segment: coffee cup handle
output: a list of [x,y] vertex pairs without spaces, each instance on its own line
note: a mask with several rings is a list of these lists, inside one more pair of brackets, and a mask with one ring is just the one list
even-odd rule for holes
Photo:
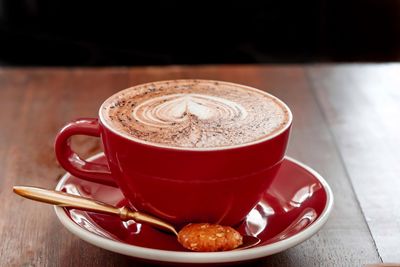
[[70,142],[70,138],[75,135],[84,135],[96,137],[100,137],[100,127],[98,119],[90,118],[81,118],[69,123],[63,127],[56,137],[54,146],[57,159],[61,166],[71,174],[79,178],[90,181],[115,187],[118,187],[112,176],[110,170],[107,164],[88,162],[79,157],[77,153],[72,150]]

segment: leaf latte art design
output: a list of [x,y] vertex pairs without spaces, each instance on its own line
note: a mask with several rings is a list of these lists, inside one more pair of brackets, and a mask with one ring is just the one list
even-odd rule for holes
[[247,112],[245,108],[239,104],[226,99],[214,96],[198,94],[172,94],[149,99],[149,100],[143,102],[134,109],[132,113],[132,117],[142,124],[152,127],[168,127],[180,125],[186,125],[192,121],[193,119],[205,121],[235,121],[245,119],[247,116]]
[[116,94],[105,101],[101,108],[101,119],[109,127],[129,138],[132,137],[136,141],[169,147],[200,148],[209,148],[231,146],[249,143],[261,139],[278,131],[288,125],[288,109],[278,100],[272,96],[256,89],[240,85],[225,82],[202,80],[173,80],[150,83],[131,87]]

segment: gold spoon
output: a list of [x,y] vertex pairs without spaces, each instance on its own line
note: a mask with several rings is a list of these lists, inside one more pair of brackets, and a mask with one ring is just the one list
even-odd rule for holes
[[[165,222],[160,219],[138,211],[133,211],[127,207],[118,208],[108,204],[88,198],[74,195],[63,192],[45,189],[37,187],[23,186],[14,186],[13,189],[14,193],[29,199],[58,206],[71,208],[88,211],[91,211],[104,214],[117,215],[124,221],[133,219],[134,221],[147,224],[162,230],[165,230],[172,233],[177,236],[179,241],[179,233],[172,225]],[[256,237],[245,235],[243,238],[243,243],[236,249],[245,249],[256,245],[261,241]]]

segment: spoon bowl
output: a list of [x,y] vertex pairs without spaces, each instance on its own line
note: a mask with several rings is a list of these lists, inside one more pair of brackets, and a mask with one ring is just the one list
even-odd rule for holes
[[250,248],[255,246],[259,244],[262,241],[257,237],[249,235],[243,235],[243,241],[242,245],[235,249],[236,250],[242,250]]

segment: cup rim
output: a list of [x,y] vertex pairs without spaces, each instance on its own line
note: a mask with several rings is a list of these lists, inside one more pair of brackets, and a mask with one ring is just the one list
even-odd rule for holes
[[[109,97],[104,101],[100,107],[98,112],[98,116],[102,125],[115,134],[119,136],[129,140],[140,144],[158,148],[165,149],[184,151],[195,151],[199,152],[204,151],[217,151],[241,148],[259,144],[271,140],[280,135],[288,130],[292,124],[293,116],[291,111],[287,104],[277,97],[271,94],[259,89],[249,86],[231,82],[217,80],[201,79],[176,79],[172,80],[164,80],[139,84],[130,87],[117,92]],[[272,134],[256,140],[249,142],[241,144],[225,146],[211,147],[181,147],[161,144],[153,142],[146,141],[129,135],[118,131],[111,126],[104,118],[102,113],[105,103],[112,98],[124,92],[136,87],[152,84],[181,81],[192,81],[194,80],[199,81],[216,82],[235,86],[239,86],[245,89],[253,91],[266,95],[276,101],[285,108],[288,112],[288,120],[284,126],[279,130]]]

